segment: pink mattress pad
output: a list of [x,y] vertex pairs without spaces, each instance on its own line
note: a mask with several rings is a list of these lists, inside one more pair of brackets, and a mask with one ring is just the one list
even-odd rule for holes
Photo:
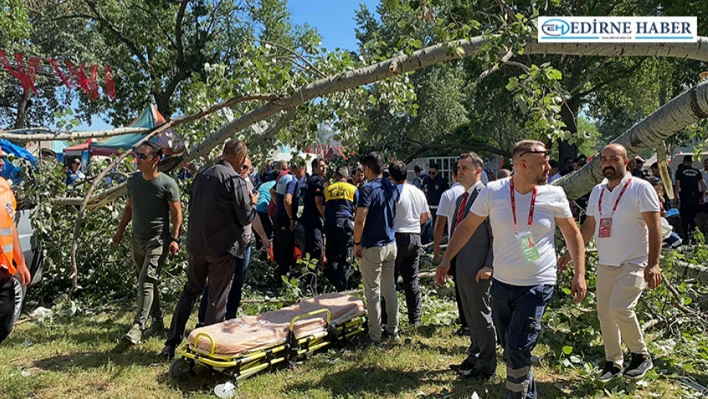
[[[253,316],[246,316],[192,330],[188,338],[191,349],[202,353],[209,354],[211,349],[211,343],[209,339],[201,336],[196,344],[195,337],[200,333],[207,333],[215,342],[215,355],[236,355],[281,344],[286,342],[291,320],[297,316],[324,308],[330,309],[332,323],[340,324],[353,318],[365,314],[365,307],[362,299],[347,295],[336,293],[329,293],[305,300],[295,305]],[[326,327],[326,314],[322,313],[298,320],[293,327],[296,338],[300,338],[324,331]]]

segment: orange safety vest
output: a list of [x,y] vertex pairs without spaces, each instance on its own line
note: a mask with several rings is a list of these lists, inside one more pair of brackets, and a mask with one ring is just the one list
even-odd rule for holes
[[14,275],[17,271],[13,263],[13,236],[14,218],[16,207],[16,200],[11,187],[6,179],[0,177],[0,252],[2,252],[2,256],[0,256],[0,268],[4,268],[8,270],[10,275]]

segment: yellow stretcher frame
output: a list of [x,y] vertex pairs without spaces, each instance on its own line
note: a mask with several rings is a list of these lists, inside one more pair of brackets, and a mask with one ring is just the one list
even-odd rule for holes
[[[293,361],[307,354],[323,348],[333,343],[346,340],[365,331],[365,315],[359,315],[339,325],[332,325],[330,309],[323,308],[294,317],[291,321],[289,327],[289,337],[287,342],[235,355],[220,355],[215,353],[216,342],[208,333],[198,333],[193,341],[198,344],[200,337],[210,340],[210,349],[208,353],[203,350],[186,343],[179,347],[176,352],[177,357],[170,366],[170,375],[174,378],[179,379],[190,373],[193,373],[197,364],[204,366],[211,370],[231,375],[238,382],[272,366],[287,361]],[[294,326],[297,321],[323,313],[326,315],[327,326],[325,330],[297,339],[294,335]],[[331,342],[332,330],[336,331],[336,340]],[[184,370],[185,366],[189,370]]]

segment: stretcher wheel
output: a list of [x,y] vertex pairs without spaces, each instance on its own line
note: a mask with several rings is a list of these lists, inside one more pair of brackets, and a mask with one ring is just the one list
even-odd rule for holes
[[184,379],[192,375],[193,371],[193,365],[184,358],[175,358],[172,362],[169,369],[169,373],[172,378],[177,380]]

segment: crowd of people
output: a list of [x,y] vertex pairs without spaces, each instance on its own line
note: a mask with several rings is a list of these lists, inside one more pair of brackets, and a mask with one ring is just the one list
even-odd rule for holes
[[[368,314],[368,331],[361,344],[376,345],[384,340],[399,340],[397,281],[401,276],[409,325],[419,325],[423,316],[418,272],[422,247],[431,242],[434,257],[440,261],[434,278],[442,285],[448,277],[453,278],[461,325],[460,333],[471,337],[465,360],[450,366],[466,378],[486,380],[497,372],[496,344],[502,347],[507,368],[507,398],[536,398],[531,356],[541,330],[543,314],[557,286],[557,273],[573,263],[571,294],[579,303],[586,295],[584,246],[594,237],[598,251],[597,284],[597,307],[607,359],[599,378],[603,382],[622,374],[639,379],[653,367],[634,309],[645,287],[656,288],[660,282],[659,255],[662,245],[660,192],[655,182],[636,175],[624,147],[612,143],[600,153],[604,181],[590,192],[582,228],[578,227],[563,189],[547,183],[587,163],[585,157],[564,160],[564,169],[550,159],[550,152],[541,142],[525,140],[516,144],[512,152],[513,171],[503,169],[496,175],[485,171],[483,160],[475,153],[462,153],[452,167],[452,186],[442,175],[438,164],[429,165],[427,176],[417,167],[409,184],[406,164],[397,160],[387,164],[378,152],[367,153],[353,170],[341,165],[328,179],[326,159],[314,158],[309,175],[303,163],[280,161],[255,173],[245,144],[237,139],[225,143],[220,161],[193,176],[186,243],[189,260],[186,283],[176,306],[162,355],[171,359],[184,337],[187,322],[200,296],[199,325],[209,325],[236,317],[251,255],[252,240],[261,252],[272,251],[278,277],[294,274],[296,248],[315,262],[338,292],[349,289],[353,258],[358,259]],[[167,256],[178,252],[182,243],[182,208],[176,180],[158,170],[161,147],[146,141],[135,151],[138,171],[129,177],[126,207],[113,239],[115,246],[121,242],[128,224],[132,223],[131,246],[139,290],[134,323],[122,340],[132,345],[164,329],[158,287],[160,272]],[[14,230],[2,236],[4,259],[0,277],[12,276],[13,253],[21,279],[30,279],[23,261],[12,245]],[[694,173],[689,160],[676,177],[682,214],[693,208],[688,196],[693,193]],[[559,259],[555,245],[555,229],[559,227],[568,249]],[[625,368],[621,339],[632,353]],[[6,304],[3,296],[0,319],[5,320]],[[450,243],[443,253],[443,239],[447,231]],[[12,215],[10,201],[6,211]]]

